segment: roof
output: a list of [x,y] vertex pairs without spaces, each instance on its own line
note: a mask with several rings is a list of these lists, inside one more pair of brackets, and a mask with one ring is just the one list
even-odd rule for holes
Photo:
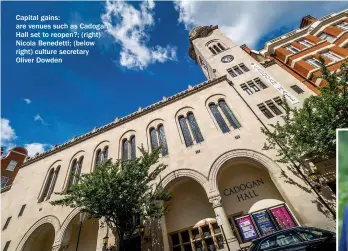
[[22,164],[20,168],[27,166],[35,162],[54,154],[84,141],[88,139],[96,136],[119,126],[154,111],[178,100],[193,94],[223,81],[228,81],[226,74],[222,76],[211,80],[206,81],[195,86],[189,86],[189,88],[172,96],[168,98],[164,98],[162,100],[144,108],[139,108],[139,110],[124,117],[120,118],[116,118],[114,121],[99,128],[95,128],[91,131],[87,133],[77,137],[73,137],[71,140],[60,145],[56,145],[51,149],[41,154],[37,154],[33,157],[28,159]]

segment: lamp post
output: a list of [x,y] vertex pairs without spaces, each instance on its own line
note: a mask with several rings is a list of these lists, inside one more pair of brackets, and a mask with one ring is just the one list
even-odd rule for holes
[[76,247],[76,251],[78,251],[79,242],[82,226],[82,224],[85,218],[86,214],[85,212],[80,212],[79,215],[79,221],[80,219],[79,224],[79,229],[77,242]]

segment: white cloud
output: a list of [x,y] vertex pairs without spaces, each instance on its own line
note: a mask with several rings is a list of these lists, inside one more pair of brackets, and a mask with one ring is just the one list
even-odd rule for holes
[[309,14],[318,18],[333,12],[338,12],[346,7],[346,2],[295,2],[276,2],[272,1],[268,2],[264,1],[254,2],[247,1],[239,2],[233,1],[229,2],[225,1],[196,1],[184,0],[174,2],[174,8],[179,12],[178,22],[184,24],[186,29],[190,29],[194,26],[216,25],[231,39],[239,45],[245,44],[254,49],[259,40],[265,35],[282,27],[286,27],[292,29],[298,28],[302,17]]
[[150,47],[148,44],[150,38],[148,34],[149,30],[155,24],[153,16],[154,15],[153,10],[156,4],[151,0],[142,2],[139,9],[134,8],[133,6],[123,1],[113,1],[107,0],[105,6],[106,13],[101,16],[103,23],[107,28],[107,31],[121,47],[120,58],[120,65],[130,69],[144,69],[149,65],[158,62],[162,63],[169,60],[176,60],[176,48],[169,45],[162,47],[158,45]]
[[22,99],[28,104],[30,104],[32,101],[29,99]]
[[45,121],[44,122],[43,118],[38,114],[34,116],[34,121],[40,121],[43,125],[47,125]]
[[10,122],[9,120],[5,118],[1,118],[1,146],[8,148],[6,149],[12,148],[16,145],[13,144],[13,142],[17,137],[14,129],[11,127]]
[[29,144],[25,144],[24,147],[26,148],[28,152],[28,156],[32,157],[33,156],[37,153],[42,153],[46,151],[45,149],[49,148],[51,146],[48,144],[35,143],[31,143]]

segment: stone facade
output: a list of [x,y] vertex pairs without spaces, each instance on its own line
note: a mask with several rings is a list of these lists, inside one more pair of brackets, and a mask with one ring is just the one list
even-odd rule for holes
[[[172,192],[173,198],[168,204],[170,211],[156,227],[147,227],[141,242],[143,250],[179,250],[186,245],[195,250],[199,250],[198,245],[220,247],[221,250],[227,250],[226,242],[221,242],[221,233],[215,222],[215,217],[219,216],[230,250],[237,250],[249,243],[243,240],[236,227],[235,216],[240,217],[261,210],[281,205],[285,206],[291,216],[294,223],[335,230],[335,222],[330,215],[322,211],[316,196],[310,189],[308,184],[301,179],[284,164],[276,163],[276,152],[262,150],[265,139],[260,128],[280,120],[279,111],[285,113],[278,100],[285,94],[293,107],[300,107],[305,98],[315,94],[303,84],[276,64],[264,67],[242,49],[220,32],[217,26],[197,27],[190,35],[190,55],[201,67],[208,80],[200,84],[132,114],[70,141],[47,152],[27,160],[23,165],[10,191],[2,195],[2,223],[12,216],[6,229],[2,231],[2,250],[9,240],[8,251],[37,250],[75,250],[78,230],[81,224],[78,211],[67,208],[50,206],[49,201],[59,198],[54,192],[64,192],[69,184],[71,170],[76,163],[80,163],[81,173],[87,173],[93,171],[99,150],[108,148],[108,157],[114,159],[121,158],[123,140],[135,137],[137,146],[143,145],[151,150],[150,129],[159,125],[164,127],[169,154],[160,158],[169,167],[162,173],[163,185]],[[85,219],[82,224],[79,250],[103,251],[103,237],[109,235],[110,245],[112,240],[110,232],[103,221]],[[203,140],[195,137],[192,126],[188,130],[192,141],[190,145],[179,121],[183,118],[190,120],[189,115],[193,113]],[[223,113],[221,101],[229,107],[234,116],[234,126],[229,119],[230,113]],[[192,240],[202,237],[206,230],[213,234],[199,245]],[[219,121],[211,107],[216,104],[221,116]],[[297,93],[290,86],[297,85],[303,92]],[[22,215],[17,217],[18,212],[25,203],[26,207]],[[221,117],[226,126],[222,127]]]

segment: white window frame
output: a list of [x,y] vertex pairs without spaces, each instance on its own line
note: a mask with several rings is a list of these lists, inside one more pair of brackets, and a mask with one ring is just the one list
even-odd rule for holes
[[324,32],[322,32],[319,37],[320,38],[325,40],[329,42],[331,42],[335,40],[335,37],[332,36]]
[[300,50],[291,45],[289,45],[284,48],[294,54],[298,53],[299,51],[300,53]]
[[11,160],[6,169],[6,170],[11,171],[13,171],[17,165],[17,161],[13,160]]
[[330,51],[324,51],[326,52],[322,52],[321,55],[322,56],[327,58],[334,62],[337,62],[341,60],[342,58],[336,54]]
[[348,23],[344,21],[342,22],[340,22],[340,23],[335,26],[339,28],[340,28],[346,31],[348,31]]
[[302,39],[298,41],[300,44],[308,48],[313,46],[313,44],[307,40],[306,39]]
[[322,67],[320,65],[320,61],[318,59],[311,57],[313,58],[309,58],[305,60],[305,61],[311,65],[316,67],[318,68]]

